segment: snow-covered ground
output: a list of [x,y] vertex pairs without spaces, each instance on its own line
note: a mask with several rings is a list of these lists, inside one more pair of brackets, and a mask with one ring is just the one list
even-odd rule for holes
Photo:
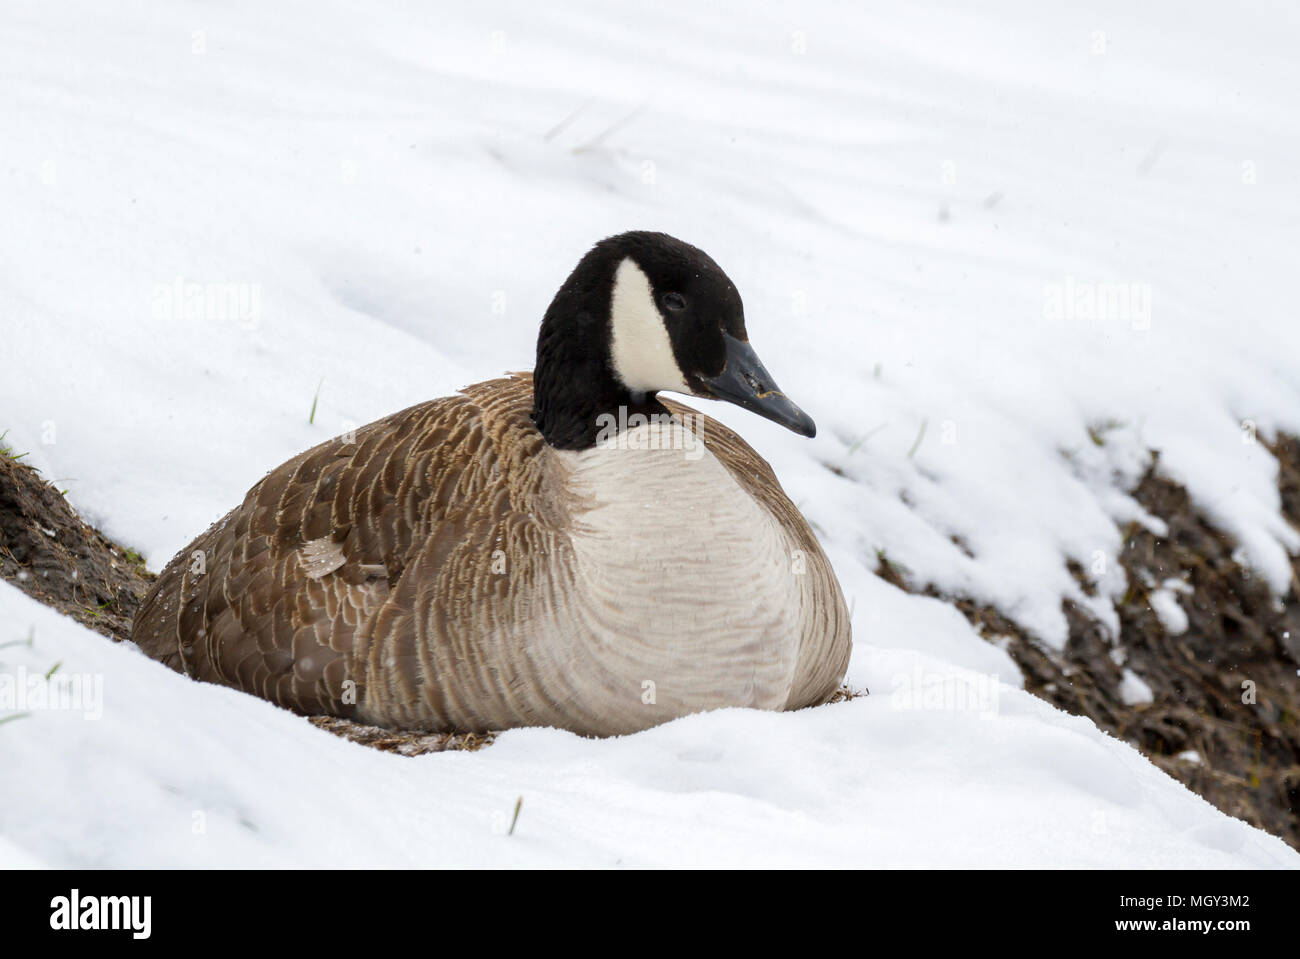
[[[1142,513],[1122,492],[1159,448],[1162,467],[1237,538],[1257,573],[1284,590],[1300,537],[1280,516],[1275,463],[1254,435],[1300,429],[1300,329],[1290,288],[1300,214],[1299,15],[1286,6],[1106,2],[1048,15],[1034,2],[873,4],[536,4],[300,3],[10,3],[0,9],[0,432],[103,530],[160,566],[273,466],[319,440],[457,386],[530,365],[537,322],[559,283],[594,239],[630,228],[663,229],[710,251],[743,292],[751,338],[774,374],[822,429],[810,442],[734,408],[707,405],[764,453],[822,537],[854,610],[856,648],[848,681],[872,696],[794,715],[730,711],[688,718],[624,740],[590,741],[552,730],[511,731],[482,753],[400,758],[352,746],[254,698],[189,682],[0,586],[0,674],[98,675],[102,718],[38,707],[0,727],[0,862],[68,864],[277,863],[686,863],[1300,865],[1284,843],[1220,814],[1121,743],[1023,693],[1015,665],[941,602],[902,594],[871,574],[881,550],[920,580],[992,603],[1052,644],[1064,641],[1063,596],[1114,622],[1108,598],[1123,592],[1118,525]],[[1101,580],[1101,596],[1088,599],[1065,569],[1071,557]],[[521,794],[519,828],[503,835]]]
[[[0,845],[0,862],[94,865],[248,865],[611,864],[939,866],[1296,866],[1297,855],[1280,841],[1222,814],[1158,770],[1134,749],[1030,696],[914,651],[862,647],[855,675],[880,680],[872,696],[796,714],[727,710],[693,716],[629,737],[598,742],[551,729],[511,730],[482,752],[434,754],[412,759],[377,752],[336,738],[265,702],[225,688],[192,683],[0,584],[0,616],[7,632],[29,628],[34,644],[0,650],[7,672],[40,676],[59,660],[68,709],[44,709],[0,726],[0,833],[15,849]],[[924,618],[893,618],[911,628],[935,628]],[[524,798],[514,835],[507,834],[518,797]]]

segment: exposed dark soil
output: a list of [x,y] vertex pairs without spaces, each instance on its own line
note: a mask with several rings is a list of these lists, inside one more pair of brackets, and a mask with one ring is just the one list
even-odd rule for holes
[[[1072,602],[1062,604],[1070,632],[1063,652],[1047,647],[995,609],[962,597],[946,597],[988,638],[1005,647],[1025,676],[1025,689],[1065,710],[1090,717],[1098,726],[1136,746],[1156,764],[1222,810],[1255,825],[1300,848],[1300,602],[1300,559],[1292,558],[1292,587],[1279,606],[1264,583],[1232,557],[1237,544],[1205,518],[1182,487],[1160,476],[1155,456],[1133,494],[1141,505],[1168,525],[1168,536],[1158,537],[1136,522],[1127,526],[1121,560],[1130,586],[1117,607],[1121,627],[1118,637]],[[1284,435],[1269,447],[1279,461],[1282,502],[1287,520],[1300,529],[1300,439]],[[1177,598],[1190,623],[1185,633],[1170,636],[1150,605],[1150,591],[1171,578],[1181,580],[1188,589]],[[1153,701],[1126,705],[1119,692],[1124,667],[1133,670],[1152,690]],[[940,595],[933,587],[911,585],[905,572],[882,558],[877,574],[902,588]],[[1096,595],[1081,566],[1069,565],[1087,595]],[[1195,751],[1199,761],[1178,755]]]
[[392,730],[363,724],[339,717],[320,715],[308,718],[313,725],[355,743],[387,752],[392,752],[406,756],[417,756],[429,753],[455,750],[475,751],[491,744],[495,738],[495,733],[473,734],[422,733]]
[[112,639],[127,639],[131,622],[139,602],[155,577],[145,569],[141,556],[120,548],[79,518],[57,489],[42,479],[37,471],[8,455],[0,454],[0,576],[36,599]]

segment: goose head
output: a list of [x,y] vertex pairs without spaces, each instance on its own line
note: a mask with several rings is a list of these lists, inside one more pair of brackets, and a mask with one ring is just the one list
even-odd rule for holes
[[741,296],[723,270],[704,252],[667,234],[635,231],[604,239],[586,254],[558,291],[545,316],[539,336],[534,381],[534,421],[552,447],[576,450],[594,445],[599,417],[624,407],[630,412],[653,412],[660,408],[655,394],[670,391],[730,402],[810,438],[817,432],[813,420],[781,391],[747,339]]

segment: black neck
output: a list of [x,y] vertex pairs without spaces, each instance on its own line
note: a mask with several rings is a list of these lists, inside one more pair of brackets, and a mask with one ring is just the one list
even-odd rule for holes
[[[613,279],[619,255],[597,247],[586,256],[556,295],[544,318],[537,344],[532,419],[548,444],[558,449],[577,450],[592,448],[609,421],[603,418],[607,413],[618,423],[637,413],[647,415],[667,412],[653,395],[634,395],[622,385],[610,367],[610,314]],[[620,407],[626,409],[626,417],[620,417]]]

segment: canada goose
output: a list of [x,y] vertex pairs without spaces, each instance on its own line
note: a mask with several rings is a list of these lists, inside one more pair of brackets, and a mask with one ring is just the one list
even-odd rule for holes
[[198,680],[233,686],[304,714],[332,714],[392,728],[469,732],[548,724],[595,736],[633,732],[694,711],[729,706],[793,709],[828,701],[845,673],[851,645],[848,612],[834,572],[804,518],[782,490],[768,464],[733,431],[685,406],[655,396],[661,389],[727,400],[809,437],[814,422],[781,393],[747,341],[740,295],[719,266],[704,252],[662,233],[630,232],[604,240],[586,254],[555,296],[541,324],[534,372],[476,384],[453,396],[422,403],[307,451],[267,474],[236,508],[173,558],[139,609],[131,638],[150,656]]

